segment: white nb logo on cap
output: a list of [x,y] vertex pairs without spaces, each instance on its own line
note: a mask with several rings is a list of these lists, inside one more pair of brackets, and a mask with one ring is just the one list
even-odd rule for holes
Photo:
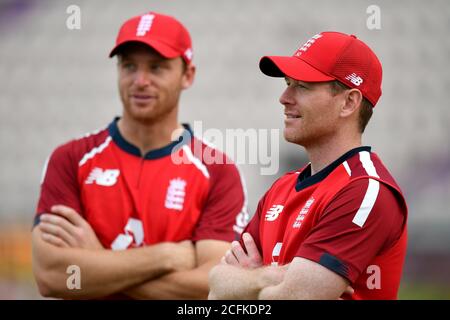
[[145,36],[146,34],[151,28],[153,20],[156,17],[152,14],[147,14],[142,16],[140,21],[138,25],[136,35],[139,36]]
[[186,49],[186,50],[184,54],[188,60],[192,60],[193,54],[193,52],[191,48],[190,48]]
[[346,79],[353,83],[354,85],[359,86],[363,83],[363,79],[356,74],[354,73],[353,73],[344,78]]

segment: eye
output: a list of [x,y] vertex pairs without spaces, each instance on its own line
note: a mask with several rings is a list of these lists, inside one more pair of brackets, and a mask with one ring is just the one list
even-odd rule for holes
[[136,65],[134,63],[128,62],[124,62],[122,65],[123,69],[129,72],[134,72],[136,69]]
[[162,67],[160,63],[154,63],[156,64],[152,64],[150,68],[151,68],[152,71],[157,71],[161,70]]

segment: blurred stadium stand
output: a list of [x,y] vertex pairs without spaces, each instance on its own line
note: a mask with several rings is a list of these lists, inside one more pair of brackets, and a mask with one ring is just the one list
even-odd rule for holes
[[[447,0],[427,1],[311,1],[289,0],[276,1],[244,0],[211,1],[205,0],[174,1],[102,0],[90,1],[0,0],[0,158],[0,299],[39,298],[31,278],[29,238],[32,220],[39,191],[39,183],[46,158],[56,146],[70,139],[104,126],[122,110],[117,92],[115,61],[107,58],[119,27],[125,19],[149,10],[170,14],[181,20],[192,33],[197,76],[194,86],[185,92],[181,105],[181,120],[189,122],[203,120],[203,128],[234,128],[281,129],[283,125],[281,107],[278,98],[284,85],[282,81],[265,77],[258,70],[258,59],[265,54],[290,54],[313,34],[326,30],[335,30],[355,34],[366,42],[377,52],[384,66],[383,95],[365,134],[365,143],[373,146],[397,179],[407,198],[410,211],[409,223],[410,239],[402,293],[403,298],[450,298],[450,125],[450,76],[449,72],[450,42],[450,4]],[[250,212],[254,211],[258,200],[274,180],[285,171],[303,166],[307,162],[302,149],[284,142],[281,133],[278,175],[261,177],[258,165],[241,165],[247,182]],[[373,3],[381,7],[381,30],[368,30],[366,26],[366,8]],[[81,30],[66,29],[66,8],[73,3],[81,8]]]

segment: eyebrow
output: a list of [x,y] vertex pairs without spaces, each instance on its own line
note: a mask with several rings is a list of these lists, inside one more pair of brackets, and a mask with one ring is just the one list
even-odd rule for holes
[[[169,60],[162,57],[156,56],[152,56],[147,59],[148,62],[163,62],[167,60]],[[120,62],[126,60],[134,60],[132,56],[134,54],[124,54],[120,56],[119,60]]]
[[305,82],[301,80],[297,80],[286,76],[284,77],[285,81],[289,81],[302,85],[307,86],[310,84],[307,82]]

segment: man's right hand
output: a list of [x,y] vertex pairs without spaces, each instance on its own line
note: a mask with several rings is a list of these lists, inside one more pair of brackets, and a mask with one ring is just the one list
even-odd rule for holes
[[248,233],[244,233],[242,237],[245,246],[246,252],[244,250],[241,245],[238,241],[232,241],[231,248],[225,255],[222,259],[222,263],[241,267],[251,269],[258,268],[263,266],[263,261],[258,249],[252,236]]

